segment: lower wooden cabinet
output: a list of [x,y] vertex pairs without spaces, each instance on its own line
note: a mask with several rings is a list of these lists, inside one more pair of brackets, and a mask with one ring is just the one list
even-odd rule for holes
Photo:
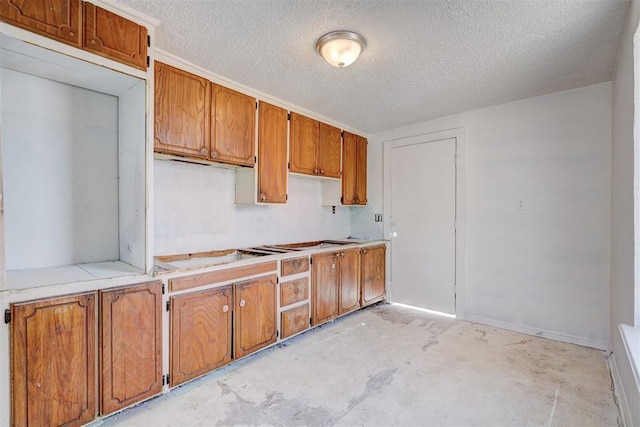
[[100,329],[101,369],[100,373],[101,385],[100,414],[105,415],[160,393],[162,389],[162,283],[159,281],[151,283],[126,287],[100,292]]
[[90,422],[97,415],[96,360],[96,293],[83,294],[11,305],[11,334],[12,426],[78,426]]
[[340,315],[354,310],[360,307],[360,294],[359,271],[358,267],[359,255],[358,249],[350,249],[344,251],[329,253],[324,253],[312,256],[312,324],[316,325],[326,322]]
[[286,310],[281,313],[281,328],[282,332],[281,335],[283,339],[291,336],[308,329],[310,325],[309,307],[308,303],[300,306]]
[[233,293],[231,285],[226,287],[187,294],[170,298],[171,309],[170,314],[170,353],[170,385],[175,386],[206,373],[231,361],[231,355]]
[[274,274],[234,285],[235,312],[234,335],[234,357],[239,358],[245,356],[277,341],[277,323],[276,314],[277,310],[276,293],[277,276]]
[[368,247],[361,249],[361,277],[362,299],[362,305],[368,305],[381,300],[385,297],[385,269],[386,258],[385,254],[386,248],[383,244],[379,246]]

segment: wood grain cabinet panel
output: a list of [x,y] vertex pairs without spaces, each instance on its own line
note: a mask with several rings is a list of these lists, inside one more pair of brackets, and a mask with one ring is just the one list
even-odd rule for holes
[[0,0],[0,20],[76,47],[81,48],[81,0]]
[[147,70],[147,51],[148,39],[147,28],[88,2],[83,2],[84,31],[83,44],[84,49],[91,52],[143,70]]
[[343,139],[342,158],[342,201],[343,205],[367,205],[367,139],[345,131]]
[[309,296],[309,281],[307,277],[304,277],[299,279],[281,283],[280,286],[281,291],[280,300],[280,306],[282,307],[302,301],[307,300]]
[[386,293],[385,287],[386,255],[385,257],[386,248],[383,244],[379,246],[362,248],[361,253],[361,280],[362,306],[368,305],[381,300],[385,297]]
[[337,178],[341,177],[341,130],[337,128],[321,122],[319,126],[318,166],[318,171],[321,176]]
[[214,160],[220,162],[253,167],[255,159],[255,131],[256,109],[256,99],[249,96],[218,85],[213,85],[213,125],[210,157]]
[[101,414],[105,415],[160,393],[162,389],[162,282],[157,282],[131,286],[100,292],[100,321],[101,375]]
[[235,314],[234,337],[234,357],[239,358],[245,356],[277,341],[276,295],[276,285],[277,279],[276,275],[270,275],[234,285]]
[[96,297],[94,292],[65,297],[11,305],[12,324],[11,331],[12,424],[16,426],[60,426],[77,426],[85,424],[94,419],[97,413],[96,378]]
[[288,114],[287,110],[260,101],[259,105],[258,154],[258,187],[257,201],[263,203],[287,203],[287,180],[288,176],[287,163],[287,138]]
[[281,276],[287,276],[300,273],[305,272],[309,270],[309,257],[300,257],[299,258],[287,259],[281,261]]
[[323,253],[312,256],[312,321],[313,325],[317,325],[335,318],[338,314],[338,290],[339,270],[338,266],[339,258],[339,253]]
[[310,175],[316,175],[318,171],[317,168],[317,156],[319,129],[319,125],[318,121],[312,119],[296,113],[292,111],[290,126],[290,152],[289,156],[290,162],[290,171],[294,173],[298,173]]
[[309,328],[309,306],[307,304],[284,311],[281,314],[282,338],[284,339],[301,332]]
[[172,154],[184,155],[192,157],[207,158],[209,154],[210,144],[210,97],[211,93],[209,81],[205,79],[159,62],[155,62],[155,126],[154,151]]
[[360,307],[359,254],[359,249],[351,249],[340,252],[340,278],[339,315],[344,314],[355,310]]
[[233,304],[233,294],[231,285],[226,287],[191,293],[170,298],[170,385],[175,386],[202,375],[231,361],[232,314]]

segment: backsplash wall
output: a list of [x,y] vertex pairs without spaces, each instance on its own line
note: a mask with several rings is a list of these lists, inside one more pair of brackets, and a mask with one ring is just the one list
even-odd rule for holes
[[348,207],[337,207],[334,215],[331,208],[321,206],[321,181],[289,175],[288,203],[284,205],[259,206],[235,205],[235,171],[231,169],[157,159],[154,162],[154,255],[168,255],[246,247],[258,245],[297,242],[348,237],[351,233],[350,212]]

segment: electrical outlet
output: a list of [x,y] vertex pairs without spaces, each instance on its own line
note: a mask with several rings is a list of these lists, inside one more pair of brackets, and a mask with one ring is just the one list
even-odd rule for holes
[[518,198],[516,201],[516,210],[526,210],[526,199],[522,198]]
[[374,214],[374,221],[377,222],[382,222],[383,220],[383,215],[381,213],[378,213]]

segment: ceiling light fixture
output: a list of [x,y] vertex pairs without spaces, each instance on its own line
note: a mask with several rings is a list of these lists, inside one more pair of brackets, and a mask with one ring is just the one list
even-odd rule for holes
[[316,43],[316,51],[330,64],[336,67],[346,67],[354,62],[366,47],[366,41],[363,36],[357,33],[349,31],[333,31],[322,36]]

